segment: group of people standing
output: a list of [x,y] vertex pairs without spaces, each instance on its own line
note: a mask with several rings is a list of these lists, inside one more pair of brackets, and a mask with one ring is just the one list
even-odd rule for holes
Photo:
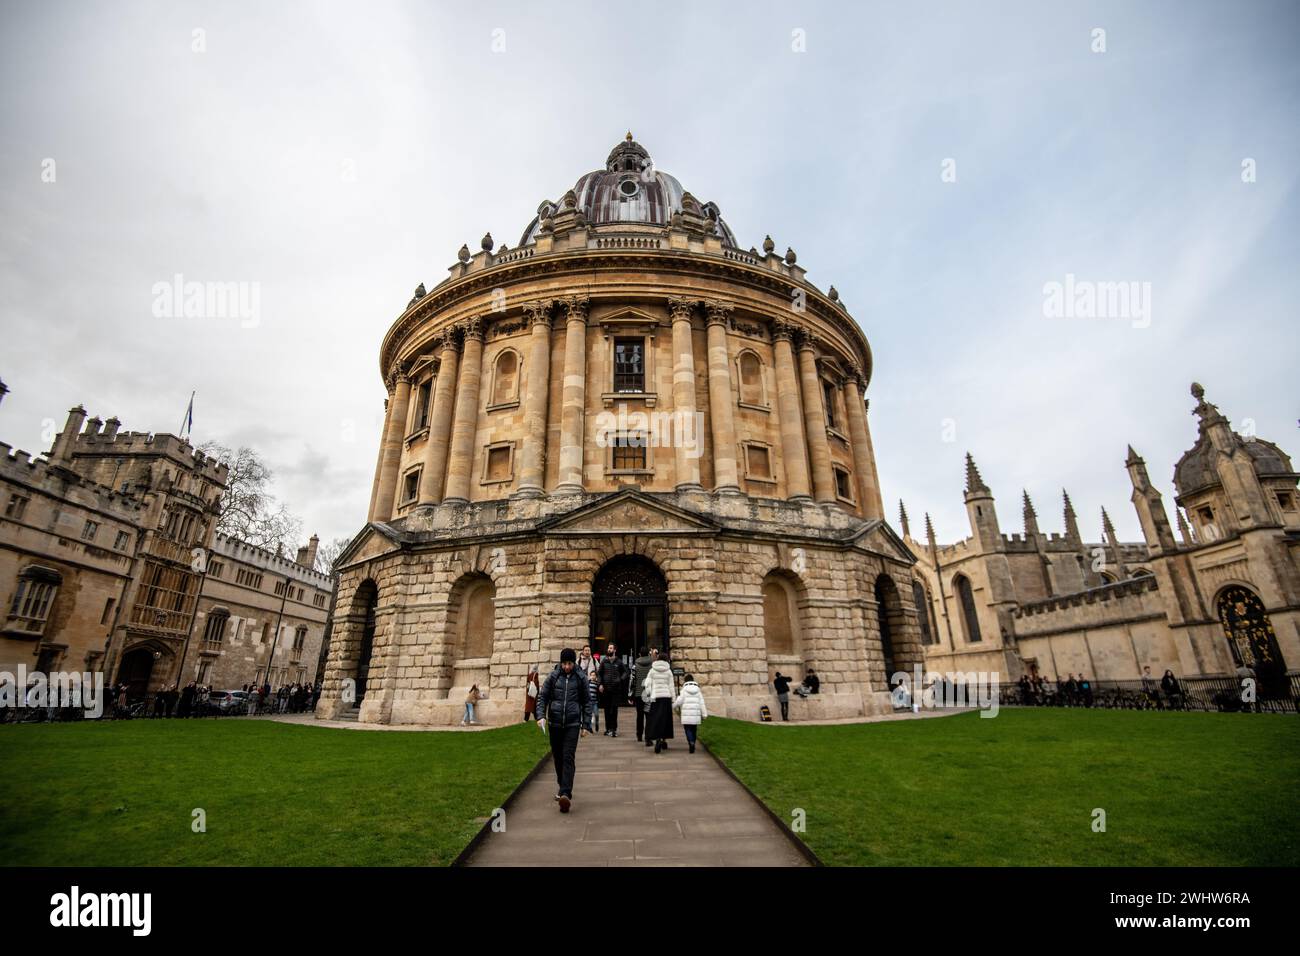
[[572,802],[576,750],[579,739],[598,729],[599,711],[604,709],[606,736],[618,738],[619,707],[626,703],[637,708],[636,738],[659,755],[674,736],[674,711],[679,711],[690,754],[695,752],[698,726],[708,715],[702,692],[690,673],[685,675],[679,693],[668,652],[642,648],[631,669],[619,658],[616,645],[611,642],[604,655],[597,657],[585,646],[580,655],[568,647],[561,652],[560,663],[543,682],[534,666],[527,677],[525,721],[532,719],[548,734],[559,787],[555,797],[561,812],[568,813]]

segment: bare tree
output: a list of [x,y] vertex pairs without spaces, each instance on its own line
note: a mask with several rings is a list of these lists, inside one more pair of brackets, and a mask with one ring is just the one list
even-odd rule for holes
[[281,555],[295,552],[302,528],[301,521],[276,500],[270,491],[272,472],[253,449],[243,445],[236,451],[215,441],[208,441],[200,447],[204,454],[225,463],[229,468],[226,486],[222,494],[217,529],[219,533],[237,538]]
[[316,570],[326,574],[331,574],[334,563],[342,552],[350,545],[352,539],[348,537],[338,537],[329,542],[321,544],[317,549]]

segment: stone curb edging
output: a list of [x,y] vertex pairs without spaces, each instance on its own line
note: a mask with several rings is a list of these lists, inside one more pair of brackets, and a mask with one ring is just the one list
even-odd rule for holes
[[[477,832],[449,865],[449,868],[463,867],[491,831],[492,817],[490,815]],[[512,805],[527,786],[541,771],[544,764],[551,759],[551,754],[548,750],[510,793],[500,805],[501,810],[507,810]]]
[[730,778],[753,800],[806,860],[814,867],[824,867],[825,865],[810,847],[795,834],[790,829],[784,820],[780,817],[743,782],[704,742],[702,738],[697,740],[698,744],[722,770]]

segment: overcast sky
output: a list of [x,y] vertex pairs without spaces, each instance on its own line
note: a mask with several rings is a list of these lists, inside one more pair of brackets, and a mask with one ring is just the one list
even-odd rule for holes
[[[1140,539],[1123,464],[1127,442],[1143,454],[1172,514],[1172,466],[1197,435],[1188,386],[1195,378],[1231,420],[1297,454],[1297,170],[1300,166],[1300,6],[1293,2],[996,4],[589,3],[3,3],[0,27],[0,377],[12,391],[0,407],[0,441],[41,452],[74,403],[132,430],[176,432],[194,390],[194,439],[256,446],[276,471],[276,493],[323,539],[354,533],[365,521],[382,415],[378,344],[417,286],[442,281],[462,242],[475,249],[484,231],[514,247],[541,199],[557,199],[629,130],[700,201],[716,201],[742,245],[793,246],[814,285],[835,285],[872,344],[871,425],[890,521],[904,497],[917,535],[928,509],[942,541],[966,536],[962,455],[970,449],[998,500],[1003,531],[1020,531],[1020,489],[1034,496],[1044,531],[1061,530],[1060,488],[1068,486],[1086,535],[1097,536],[1104,504],[1125,539]],[[255,283],[260,295],[258,320],[157,315],[155,285],[182,274],[187,281]],[[1078,281],[1150,283],[1149,315],[1116,318],[1048,317],[1043,286]]]

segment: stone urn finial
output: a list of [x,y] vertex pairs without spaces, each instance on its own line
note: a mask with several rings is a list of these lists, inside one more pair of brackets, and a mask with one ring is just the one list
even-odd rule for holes
[[467,244],[463,244],[457,254],[458,258],[461,263],[468,263],[471,257],[468,249]]
[[839,294],[836,288],[832,284],[828,291],[828,295],[831,300],[837,302],[839,301]]
[[493,246],[493,240],[490,231],[485,234],[480,243],[483,250],[490,253]]
[[796,254],[792,248],[788,247],[785,255],[784,260],[788,265],[794,265],[797,260]]
[[765,253],[772,253],[775,248],[775,244],[770,235],[767,235],[763,243],[763,249]]

